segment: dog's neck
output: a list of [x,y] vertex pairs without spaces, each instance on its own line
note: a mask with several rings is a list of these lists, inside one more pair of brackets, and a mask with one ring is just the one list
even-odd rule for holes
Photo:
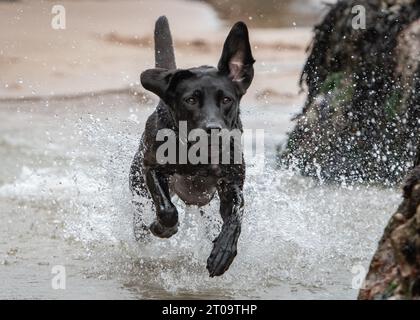
[[156,110],[160,120],[161,121],[165,123],[165,127],[169,129],[174,130],[176,133],[178,130],[178,125],[175,120],[171,110],[170,108],[164,101],[160,100]]

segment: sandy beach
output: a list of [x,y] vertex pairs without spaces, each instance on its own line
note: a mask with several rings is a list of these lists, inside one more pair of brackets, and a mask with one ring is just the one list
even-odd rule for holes
[[[55,1],[38,1],[0,2],[0,51],[0,98],[19,98],[65,96],[102,91],[131,89],[142,93],[139,83],[139,75],[142,70],[152,67],[154,63],[152,37],[155,18],[163,14],[167,15],[172,29],[176,48],[177,63],[180,68],[204,64],[216,65],[220,54],[222,45],[230,26],[218,19],[216,13],[204,2],[183,0],[179,1],[152,0],[134,1],[123,0],[118,2],[106,1],[66,1],[59,2],[66,8],[66,30],[54,30],[51,26],[51,21],[55,14],[50,13]],[[268,29],[251,29],[251,38],[254,55],[257,61],[255,81],[246,99],[258,104],[296,101],[299,89],[297,84],[301,67],[305,57],[305,50],[310,41],[311,33],[310,28]]]

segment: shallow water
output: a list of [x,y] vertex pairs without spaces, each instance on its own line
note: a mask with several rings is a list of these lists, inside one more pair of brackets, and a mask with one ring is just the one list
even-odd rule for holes
[[[328,186],[275,167],[274,150],[292,124],[289,120],[296,106],[244,106],[242,111],[245,128],[265,128],[266,164],[264,174],[247,178],[245,189],[246,209],[237,257],[230,269],[223,277],[209,279],[205,266],[211,247],[211,239],[220,226],[216,200],[207,207],[203,218],[196,208],[186,208],[178,201],[181,222],[179,232],[169,240],[151,238],[150,243],[140,244],[134,241],[132,230],[133,209],[128,188],[128,170],[142,131],[145,119],[153,110],[154,104],[142,104],[134,96],[113,94],[64,100],[5,101],[0,102],[0,213],[2,221],[0,225],[0,298],[122,298],[191,298],[354,299],[358,291],[352,288],[352,266],[367,266],[386,222],[400,201],[399,190],[362,186]],[[51,268],[55,265],[66,266],[67,290],[52,290],[51,285]],[[151,212],[146,212],[146,219],[152,220]]]

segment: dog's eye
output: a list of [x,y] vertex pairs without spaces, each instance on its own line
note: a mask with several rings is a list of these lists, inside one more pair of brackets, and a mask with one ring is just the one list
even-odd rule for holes
[[224,97],[222,100],[222,103],[225,105],[232,103],[232,99],[228,97]]
[[198,102],[197,98],[193,97],[189,97],[185,99],[185,102],[190,105],[194,105],[198,103]]

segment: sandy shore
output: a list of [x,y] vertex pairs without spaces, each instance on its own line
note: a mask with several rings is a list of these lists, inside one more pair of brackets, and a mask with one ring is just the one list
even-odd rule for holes
[[[66,10],[66,30],[54,30],[51,26],[51,10],[55,2],[49,1],[36,1],[0,2],[0,86],[0,98],[24,98],[42,96],[76,95],[91,92],[132,88],[140,92],[139,75],[142,70],[153,66],[152,34],[155,19],[164,13],[169,18],[176,46],[177,63],[180,68],[204,64],[216,64],[219,57],[223,41],[230,27],[219,20],[213,9],[203,2],[187,1],[145,0],[141,1],[60,1]],[[296,100],[299,89],[297,84],[301,68],[305,58],[305,49],[310,40],[311,33],[309,28],[296,28],[294,29],[254,29],[250,31],[254,54],[257,60],[255,80],[246,99],[253,103],[300,103],[302,98]]]

